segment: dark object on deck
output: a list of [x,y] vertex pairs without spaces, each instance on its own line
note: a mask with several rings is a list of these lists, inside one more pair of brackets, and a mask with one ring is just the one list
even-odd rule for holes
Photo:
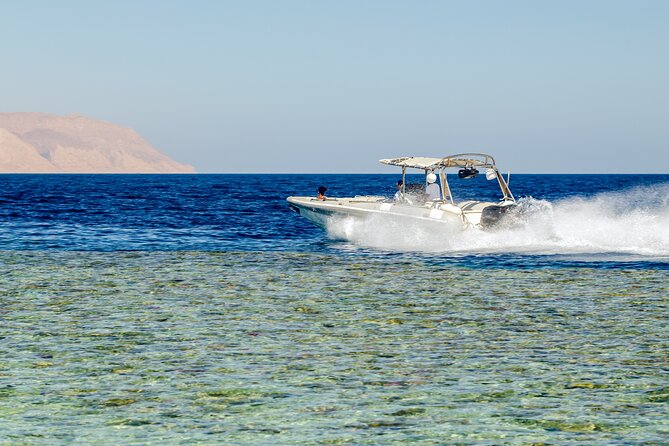
[[478,170],[474,168],[467,167],[459,170],[458,173],[459,178],[464,179],[473,178],[477,176],[478,176],[479,172]]

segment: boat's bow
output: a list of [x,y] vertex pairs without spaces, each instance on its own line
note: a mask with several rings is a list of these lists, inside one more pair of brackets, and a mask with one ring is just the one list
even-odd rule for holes
[[328,218],[335,216],[354,216],[363,217],[371,212],[378,211],[385,198],[377,196],[366,196],[350,198],[328,198],[321,200],[311,197],[290,196],[287,200],[291,209],[314,223],[321,226],[326,226]]

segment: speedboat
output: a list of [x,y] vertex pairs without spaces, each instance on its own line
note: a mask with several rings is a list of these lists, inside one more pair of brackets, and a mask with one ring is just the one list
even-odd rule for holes
[[[418,157],[402,157],[379,160],[383,164],[400,167],[402,172],[402,184],[393,200],[382,196],[359,196],[343,198],[292,196],[287,198],[290,208],[317,225],[326,227],[331,219],[344,217],[363,218],[381,217],[386,216],[401,219],[461,225],[463,229],[470,228],[489,229],[499,224],[509,212],[516,207],[516,201],[509,188],[509,176],[506,181],[498,169],[492,156],[480,153],[463,153],[440,158]],[[497,180],[501,193],[501,199],[496,202],[471,200],[457,201],[452,195],[447,176],[447,170],[456,170],[458,179],[469,179],[478,176],[480,169],[485,170],[486,180]],[[407,169],[416,169],[425,173],[425,184],[407,185]],[[437,178],[440,188],[434,194]]]

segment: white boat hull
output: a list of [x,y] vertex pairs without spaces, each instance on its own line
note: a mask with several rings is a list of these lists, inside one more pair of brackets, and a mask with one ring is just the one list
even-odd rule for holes
[[470,201],[455,204],[440,202],[428,202],[422,205],[387,202],[384,197],[368,196],[362,197],[344,198],[320,200],[312,197],[288,197],[287,201],[292,209],[310,221],[321,227],[326,227],[329,221],[334,217],[343,217],[368,218],[386,216],[394,218],[454,225],[460,225],[463,229],[469,227],[486,227],[482,222],[482,215],[485,208],[499,208],[506,205],[502,203],[497,203]]

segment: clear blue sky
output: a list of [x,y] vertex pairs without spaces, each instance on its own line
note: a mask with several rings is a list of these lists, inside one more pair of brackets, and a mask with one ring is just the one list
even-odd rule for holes
[[464,151],[483,151],[495,155],[502,168],[517,172],[669,172],[669,1],[409,1],[289,1],[23,1],[3,1],[0,31],[0,111],[39,111],[59,114],[78,113],[132,127],[163,152],[204,172],[394,172],[376,162],[380,158],[403,155],[439,156]]

